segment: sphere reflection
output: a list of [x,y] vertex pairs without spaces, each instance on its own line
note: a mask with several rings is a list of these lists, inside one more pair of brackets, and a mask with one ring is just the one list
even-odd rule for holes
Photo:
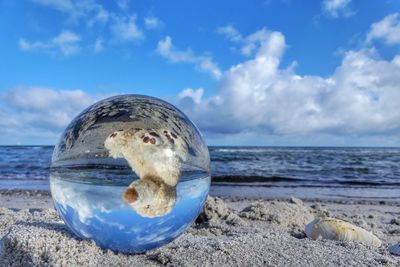
[[210,163],[208,149],[198,130],[183,113],[170,104],[151,97],[131,95],[110,98],[96,103],[77,116],[66,129],[54,151],[52,160],[51,189],[56,208],[68,227],[79,237],[93,239],[102,247],[125,252],[139,252],[154,248],[171,241],[184,231],[196,218],[207,196],[210,183],[209,169]]

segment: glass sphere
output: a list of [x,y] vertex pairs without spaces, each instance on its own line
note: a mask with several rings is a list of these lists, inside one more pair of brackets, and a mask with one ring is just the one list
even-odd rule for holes
[[183,113],[171,104],[152,97],[136,95],[124,95],[106,99],[92,105],[76,117],[65,130],[53,152],[50,183],[51,192],[57,211],[70,230],[81,238],[94,240],[101,248],[128,253],[137,253],[158,247],[173,240],[192,224],[198,215],[208,194],[210,183],[210,162],[208,149],[198,129]]

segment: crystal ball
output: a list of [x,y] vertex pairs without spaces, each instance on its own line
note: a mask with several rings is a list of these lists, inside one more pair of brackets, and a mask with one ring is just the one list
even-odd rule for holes
[[79,238],[94,240],[101,248],[126,253],[137,253],[156,248],[173,240],[185,231],[193,222],[201,210],[209,191],[210,181],[210,160],[207,146],[199,131],[186,115],[169,103],[153,97],[137,95],[124,95],[109,98],[93,104],[77,116],[66,128],[54,150],[52,158],[50,182],[51,193],[58,213],[70,230]]

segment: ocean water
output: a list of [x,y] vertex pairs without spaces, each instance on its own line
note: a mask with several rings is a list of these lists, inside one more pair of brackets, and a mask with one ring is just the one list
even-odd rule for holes
[[211,147],[210,151],[212,163],[212,172],[214,185],[211,189],[211,194],[226,196],[240,196],[268,198],[287,198],[291,196],[312,199],[359,199],[382,200],[400,200],[400,148],[375,148],[309,147]]
[[[210,194],[215,195],[246,197],[283,198],[293,196],[305,198],[349,198],[395,200],[400,200],[400,148],[338,148],[276,147],[210,147],[212,183]],[[53,147],[1,146],[0,151],[0,188],[43,189],[49,189],[48,181],[50,161]]]
[[48,182],[49,178],[51,157],[53,152],[54,146],[0,146],[0,189],[32,189],[49,190],[49,184]]

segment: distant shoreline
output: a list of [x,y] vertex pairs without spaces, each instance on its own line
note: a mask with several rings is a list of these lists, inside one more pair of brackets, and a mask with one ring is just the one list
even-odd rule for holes
[[[295,195],[285,195],[285,192],[290,192],[277,188],[273,188],[264,192],[262,195],[252,194],[244,195],[230,194],[232,195],[226,194],[230,187],[226,186],[225,190],[221,190],[221,188],[211,186],[210,191],[210,196],[236,200],[253,200],[268,201],[275,200],[288,201]],[[396,198],[390,198],[381,197],[376,199],[365,197],[366,198],[350,197],[332,197],[328,198],[324,197],[310,196],[306,197],[302,196],[301,199],[311,202],[315,201],[320,202],[341,204],[345,203],[358,204],[383,205],[398,206],[400,205],[400,197]],[[31,198],[29,197],[44,199],[51,199],[51,194],[50,190],[34,189],[0,189],[0,203],[3,203],[5,198]],[[275,194],[268,194],[274,190]],[[276,191],[280,192],[280,195],[276,194]]]
[[[324,146],[277,146],[271,145],[263,146],[253,146],[245,145],[247,146],[236,145],[232,145],[228,146],[224,145],[220,146],[221,145],[208,145],[208,148],[297,148],[318,149],[335,149],[333,148],[342,149],[351,149],[353,148],[358,149],[356,148],[365,149],[400,149],[400,146],[332,146],[328,145]],[[56,145],[12,145],[0,144],[0,147],[53,147]]]

